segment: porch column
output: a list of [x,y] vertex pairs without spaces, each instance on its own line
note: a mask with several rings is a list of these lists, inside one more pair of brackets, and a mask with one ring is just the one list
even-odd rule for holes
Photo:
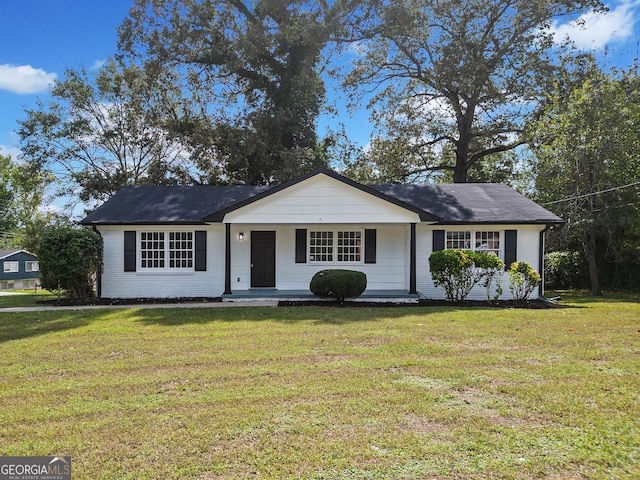
[[232,294],[231,287],[231,224],[226,222],[225,227],[225,288],[224,293],[225,295]]
[[416,223],[410,223],[410,265],[409,294],[417,294],[416,281]]

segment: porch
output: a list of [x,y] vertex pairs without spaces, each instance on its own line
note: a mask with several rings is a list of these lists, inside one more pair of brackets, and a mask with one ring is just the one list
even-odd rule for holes
[[[254,288],[246,290],[237,290],[230,294],[222,294],[222,302],[265,300],[298,301],[332,301],[332,299],[323,299],[316,296],[308,290],[285,290],[269,288]],[[371,290],[365,292],[357,298],[350,300],[356,302],[395,303],[408,303],[406,304],[418,303],[420,295],[409,293],[405,290]]]

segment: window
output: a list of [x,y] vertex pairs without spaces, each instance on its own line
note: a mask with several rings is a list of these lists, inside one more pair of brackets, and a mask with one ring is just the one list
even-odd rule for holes
[[446,249],[465,250],[471,250],[471,231],[448,231],[446,241]]
[[[446,249],[468,250],[472,250],[485,253],[493,253],[499,257],[501,252],[500,237],[500,232],[496,231],[446,231]],[[474,240],[472,244],[472,237]]]
[[311,231],[309,239],[309,258],[310,262],[333,262],[333,232],[319,232]]
[[25,268],[26,272],[35,272],[39,271],[39,263],[36,261],[26,261],[25,264]]
[[475,250],[480,252],[487,253],[493,253],[497,256],[500,256],[500,237],[499,232],[493,231],[479,231],[475,233]]
[[309,234],[309,263],[357,263],[362,261],[362,231],[311,231]]
[[19,270],[19,262],[15,261],[5,261],[4,264],[4,272],[7,273],[11,273],[18,272]]
[[361,260],[362,233],[359,231],[348,231],[346,232],[338,231],[337,256],[338,262],[360,262]]
[[140,237],[140,265],[142,269],[193,269],[194,265],[194,255],[193,232],[141,232]]
[[169,232],[169,268],[193,268],[193,232]]
[[141,268],[165,268],[165,243],[164,232],[141,232]]

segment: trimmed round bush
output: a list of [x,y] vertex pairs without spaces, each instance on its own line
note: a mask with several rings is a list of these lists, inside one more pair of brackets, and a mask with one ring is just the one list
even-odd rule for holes
[[366,275],[362,272],[350,270],[332,269],[317,272],[313,277],[310,284],[310,291],[321,298],[334,298],[338,301],[343,301],[349,298],[355,298],[359,296],[365,291],[367,284]]

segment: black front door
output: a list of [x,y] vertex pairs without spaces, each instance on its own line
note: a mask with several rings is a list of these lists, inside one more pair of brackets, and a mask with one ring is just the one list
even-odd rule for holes
[[275,243],[276,231],[251,231],[251,287],[275,287]]

